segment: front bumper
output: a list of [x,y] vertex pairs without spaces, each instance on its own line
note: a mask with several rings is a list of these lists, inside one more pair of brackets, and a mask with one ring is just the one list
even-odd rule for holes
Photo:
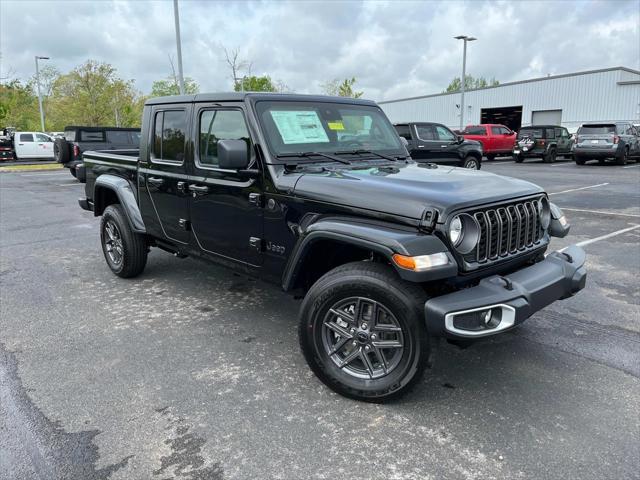
[[[521,323],[536,312],[557,300],[568,298],[584,288],[587,274],[584,265],[586,256],[582,248],[573,245],[560,252],[553,252],[540,262],[505,276],[494,275],[481,280],[477,286],[458,291],[428,300],[424,307],[426,323],[429,334],[436,337],[461,338],[475,338],[493,335],[506,331]],[[463,319],[486,310],[492,310],[501,321],[496,325],[467,330],[455,324],[457,319]]]

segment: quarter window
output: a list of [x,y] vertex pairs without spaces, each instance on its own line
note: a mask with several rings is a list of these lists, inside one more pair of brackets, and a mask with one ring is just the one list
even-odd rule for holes
[[244,118],[243,113],[239,110],[204,110],[200,116],[199,143],[199,162],[202,166],[215,168],[219,166],[217,148],[218,141],[230,139],[237,140],[244,140],[247,144],[247,148],[250,149],[250,138]]
[[168,110],[156,113],[154,121],[153,155],[157,159],[179,162],[181,163],[184,159],[184,154],[186,123],[186,114],[184,110]]
[[19,142],[32,142],[34,141],[33,134],[20,134]]

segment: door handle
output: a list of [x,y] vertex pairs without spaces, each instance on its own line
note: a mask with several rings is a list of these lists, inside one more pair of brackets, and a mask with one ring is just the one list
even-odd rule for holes
[[207,193],[209,192],[209,188],[208,186],[198,185],[189,185],[189,190],[195,193]]
[[160,178],[152,177],[148,177],[147,182],[153,185],[158,186],[162,185],[164,183],[164,179]]
[[177,181],[177,187],[178,191],[185,193],[187,189],[187,183],[183,181],[179,181],[178,183]]
[[446,148],[449,146],[447,145],[441,145],[441,148]]
[[425,146],[423,145],[418,145],[418,148],[425,148]]

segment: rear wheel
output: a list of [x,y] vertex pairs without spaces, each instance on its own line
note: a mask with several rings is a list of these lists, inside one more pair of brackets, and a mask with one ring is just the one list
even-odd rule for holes
[[627,149],[626,147],[621,156],[616,158],[616,164],[619,165],[626,165],[628,161],[629,153],[628,147]]
[[401,280],[390,266],[369,262],[355,262],[338,267],[321,277],[311,288],[304,299],[300,313],[299,336],[302,351],[312,371],[330,388],[344,396],[370,402],[381,402],[395,398],[407,392],[422,376],[428,360],[429,348],[427,333],[424,325],[423,310],[426,295],[418,286]]
[[518,163],[522,163],[524,161],[524,157],[523,156],[518,154],[513,156],[515,162]]
[[475,157],[471,156],[469,156],[464,159],[462,166],[463,168],[479,170],[481,168],[481,164],[479,160]]
[[112,204],[105,209],[101,220],[101,242],[104,255],[108,265],[112,272],[123,278],[128,278],[137,276],[144,270],[147,258],[147,246],[144,236],[132,230],[121,205],[117,204]]
[[557,154],[555,149],[551,149],[545,154],[544,158],[544,162],[547,163],[554,163],[556,159],[556,156]]
[[586,161],[586,159],[578,156],[574,155],[574,158],[576,165],[584,165]]

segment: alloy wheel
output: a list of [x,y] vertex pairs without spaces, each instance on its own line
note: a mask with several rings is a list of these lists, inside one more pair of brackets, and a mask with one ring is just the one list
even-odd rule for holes
[[121,234],[116,224],[110,220],[105,223],[104,229],[105,235],[104,239],[105,249],[109,258],[114,265],[119,265],[122,263],[124,251],[123,248],[123,243]]

